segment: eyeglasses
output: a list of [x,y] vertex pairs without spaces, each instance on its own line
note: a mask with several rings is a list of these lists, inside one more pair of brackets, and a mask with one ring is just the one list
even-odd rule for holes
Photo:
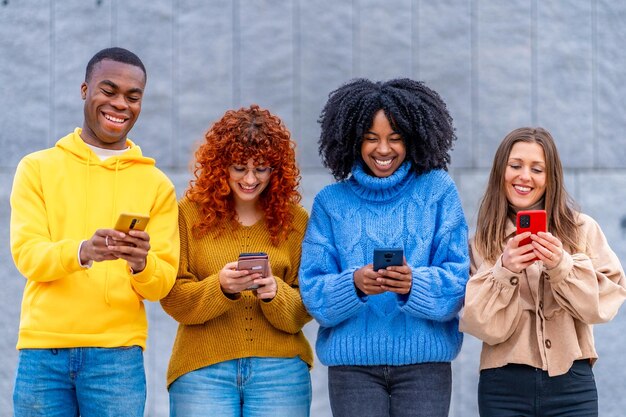
[[253,168],[249,168],[245,166],[239,165],[231,165],[229,168],[229,173],[232,179],[239,180],[245,177],[250,170],[256,178],[261,181],[268,179],[274,168],[267,166],[258,166]]

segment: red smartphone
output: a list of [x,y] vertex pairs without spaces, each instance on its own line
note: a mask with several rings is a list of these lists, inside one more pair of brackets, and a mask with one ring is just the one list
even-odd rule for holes
[[[237,270],[247,270],[253,273],[260,273],[262,277],[267,277],[269,274],[269,264],[268,255],[263,252],[255,252],[253,253],[241,253],[238,259]],[[257,289],[259,285],[254,285],[254,284],[247,289]]]
[[[516,234],[520,234],[529,231],[533,234],[537,234],[539,231],[543,232],[547,231],[547,215],[545,210],[522,210],[517,213],[516,220]],[[530,237],[522,240],[519,244],[520,247],[531,243]],[[538,261],[538,258],[533,259]]]

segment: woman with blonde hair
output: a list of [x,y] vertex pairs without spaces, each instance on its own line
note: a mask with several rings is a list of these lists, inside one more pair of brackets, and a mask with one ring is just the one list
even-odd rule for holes
[[[503,140],[496,152],[487,187],[479,210],[475,237],[471,242],[471,277],[467,285],[460,329],[483,340],[478,395],[479,409],[481,417],[534,416],[598,416],[597,392],[592,367],[598,356],[594,346],[592,325],[612,320],[626,297],[626,282],[620,261],[610,247],[598,224],[590,217],[576,210],[565,190],[562,166],[553,138],[546,129],[526,127],[511,131]],[[546,232],[516,234],[516,213],[521,210],[546,210],[548,222]],[[521,243],[529,237],[532,243]]]

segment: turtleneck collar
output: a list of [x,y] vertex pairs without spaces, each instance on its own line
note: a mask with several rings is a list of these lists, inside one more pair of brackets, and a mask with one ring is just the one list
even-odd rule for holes
[[510,204],[508,206],[508,215],[511,219],[515,225],[515,220],[517,212],[521,210],[543,210],[545,207],[545,196],[544,196],[533,205],[527,208],[522,209],[518,207],[516,207]]
[[391,176],[382,178],[373,176],[367,173],[364,168],[362,162],[357,162],[352,170],[352,174],[348,182],[351,189],[361,198],[372,201],[386,201],[394,198],[402,191],[411,178],[416,178],[410,169],[411,167],[410,162],[404,162]]

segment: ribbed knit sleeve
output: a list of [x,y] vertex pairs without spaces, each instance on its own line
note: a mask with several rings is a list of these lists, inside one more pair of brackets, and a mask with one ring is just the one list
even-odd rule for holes
[[179,223],[181,246],[181,252],[178,276],[172,290],[161,302],[162,308],[179,323],[189,325],[200,324],[217,317],[230,309],[239,300],[234,300],[225,296],[221,289],[218,278],[218,272],[224,267],[217,264],[212,265],[215,272],[206,277],[199,277],[190,270],[190,245],[195,245],[190,234],[193,221],[197,219],[192,206],[187,202],[180,204]]
[[307,225],[308,215],[305,210],[299,207],[295,212],[294,221],[294,229],[286,243],[288,247],[290,262],[290,268],[283,280],[277,279],[278,290],[275,298],[268,302],[260,302],[262,312],[270,323],[279,330],[289,333],[296,333],[301,331],[303,326],[312,319],[311,318],[304,306],[300,295],[298,275],[301,255],[301,243]]
[[413,285],[405,304],[401,309],[412,315],[431,320],[444,322],[455,318],[462,307],[466,284],[469,278],[468,230],[458,193],[454,184],[450,181],[441,195],[441,199],[436,206],[437,211],[436,215],[439,225],[436,231],[430,248],[431,260],[429,266],[413,266]]
[[357,267],[352,267],[342,270],[341,265],[340,255],[334,243],[332,229],[333,220],[325,208],[325,201],[327,194],[320,194],[315,198],[311,216],[306,235],[302,245],[303,251],[300,279],[303,300],[309,312],[322,326],[333,327],[355,314],[364,307],[364,303],[358,296],[354,285],[353,274]]

